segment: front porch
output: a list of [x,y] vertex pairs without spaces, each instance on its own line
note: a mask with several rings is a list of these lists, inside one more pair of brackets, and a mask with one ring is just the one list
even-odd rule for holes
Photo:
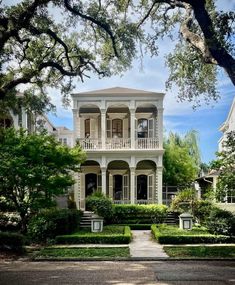
[[157,187],[158,173],[154,162],[146,160],[141,161],[137,164],[135,169],[129,167],[128,163],[124,161],[119,161],[111,161],[105,169],[100,167],[98,163],[94,161],[88,161],[83,165],[81,167],[81,173],[78,173],[77,185],[77,190],[75,193],[75,200],[78,208],[85,210],[85,200],[87,196],[97,191],[101,192],[108,197],[110,197],[114,204],[150,204],[159,203],[158,191]]

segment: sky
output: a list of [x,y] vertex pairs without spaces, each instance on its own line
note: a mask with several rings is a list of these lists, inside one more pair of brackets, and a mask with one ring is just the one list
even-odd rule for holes
[[[216,158],[215,153],[218,148],[218,141],[222,134],[218,129],[226,119],[230,109],[235,93],[235,89],[226,74],[221,69],[218,79],[218,88],[221,96],[218,102],[211,102],[208,106],[204,103],[194,111],[192,104],[185,102],[182,103],[178,102],[176,97],[177,91],[177,86],[170,91],[166,91],[165,87],[165,83],[168,77],[169,73],[164,63],[164,57],[167,52],[171,51],[174,46],[174,43],[167,38],[159,43],[159,56],[152,58],[146,54],[143,58],[143,68],[138,60],[134,61],[132,68],[120,76],[114,76],[110,78],[99,79],[94,76],[89,79],[85,79],[84,83],[78,81],[73,92],[74,93],[114,87],[124,87],[157,92],[162,92],[166,93],[164,101],[164,130],[166,135],[169,131],[176,132],[183,135],[192,129],[197,131],[199,136],[202,161],[207,163]],[[48,117],[55,126],[65,126],[71,129],[73,128],[72,116],[72,112],[71,108],[64,109],[61,102],[61,97],[58,91],[50,89],[48,91],[52,101],[57,107],[57,115],[48,114]],[[215,0],[218,10],[231,11],[235,11],[235,0]],[[4,0],[5,4],[11,5],[21,1],[17,0]]]
[[[174,45],[170,40],[165,39],[159,43],[159,56],[153,58],[144,55],[143,68],[138,60],[135,61],[132,68],[120,76],[114,76],[110,78],[99,79],[94,76],[89,79],[86,79],[84,83],[78,82],[73,93],[81,92],[114,87],[124,87],[165,93],[164,106],[164,130],[165,134],[171,131],[183,135],[192,129],[198,131],[202,161],[207,163],[216,158],[215,154],[218,149],[218,141],[222,134],[218,129],[226,119],[228,115],[235,93],[235,89],[231,82],[223,70],[220,70],[218,78],[218,89],[220,93],[220,99],[216,102],[212,102],[208,105],[202,102],[202,106],[194,110],[192,104],[188,102],[178,102],[176,97],[177,91],[177,86],[170,91],[166,91],[165,85],[169,72],[164,63],[164,55],[171,50]],[[62,125],[66,126],[71,129],[73,128],[72,117],[72,112],[70,108],[64,109],[61,105],[60,97],[57,91],[51,90],[50,96],[53,102],[57,107],[57,117],[49,114],[49,118],[55,126]],[[219,10],[235,11],[235,1],[227,0],[220,0],[215,2]]]

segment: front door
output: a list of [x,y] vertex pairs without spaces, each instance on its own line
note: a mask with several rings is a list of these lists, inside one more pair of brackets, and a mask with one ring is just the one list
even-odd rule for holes
[[85,175],[85,197],[89,196],[90,195],[96,191],[97,191],[97,175],[92,173],[90,173]]
[[147,200],[148,197],[147,196],[148,181],[146,180],[148,180],[148,176],[146,175],[138,175],[137,178],[137,200]]
[[114,181],[113,186],[113,194],[114,200],[122,200],[123,198],[123,190],[122,192],[123,186],[123,176],[121,175],[114,175],[113,178]]

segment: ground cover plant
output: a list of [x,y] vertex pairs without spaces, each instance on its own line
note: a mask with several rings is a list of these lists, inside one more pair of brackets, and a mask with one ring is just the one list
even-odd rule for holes
[[112,244],[128,244],[131,240],[131,231],[129,227],[127,226],[105,226],[102,232],[95,233],[91,232],[90,228],[85,229],[72,233],[74,234],[66,235],[58,235],[55,240],[57,244],[91,244],[89,243],[98,244],[105,244],[103,243]]
[[179,246],[164,246],[164,251],[171,257],[182,258],[180,257],[191,258],[235,258],[235,246],[183,246],[185,247]]
[[38,258],[38,257],[55,258],[103,258],[107,257],[111,258],[120,257],[129,257],[130,255],[129,251],[129,247],[119,247],[111,248],[113,247],[91,248],[64,248],[48,247],[43,249],[33,257]]
[[161,225],[153,225],[152,224],[151,229],[153,236],[157,239],[159,243],[164,244],[183,244],[206,243],[221,243],[234,242],[234,237],[232,237],[224,235],[220,235],[210,234],[206,228],[196,228],[189,231],[190,230],[182,230],[175,226],[171,226],[163,224]]

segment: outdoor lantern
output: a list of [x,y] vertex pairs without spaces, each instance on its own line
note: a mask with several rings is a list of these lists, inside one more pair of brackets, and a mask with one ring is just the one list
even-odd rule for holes
[[103,230],[103,217],[101,217],[97,215],[93,214],[95,215],[92,215],[91,222],[91,232],[102,232]]
[[184,213],[179,216],[180,225],[180,229],[189,230],[193,229],[192,228],[193,222],[193,216],[190,214],[188,213]]

